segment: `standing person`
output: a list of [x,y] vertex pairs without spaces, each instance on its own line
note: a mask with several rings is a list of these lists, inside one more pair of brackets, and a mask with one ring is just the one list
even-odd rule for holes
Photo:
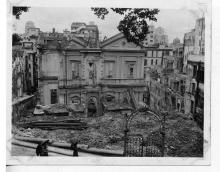
[[69,141],[71,142],[71,148],[73,151],[73,156],[78,156],[78,148],[77,147],[78,141],[74,139],[74,140]]
[[51,141],[47,140],[46,141],[39,143],[36,149],[36,155],[39,156],[48,156],[48,145],[50,142]]

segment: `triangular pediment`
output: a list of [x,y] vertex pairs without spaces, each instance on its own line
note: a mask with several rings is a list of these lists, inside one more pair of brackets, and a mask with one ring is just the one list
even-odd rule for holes
[[128,42],[127,40],[121,32],[120,34],[118,34],[108,39],[103,42],[102,41],[101,47],[104,49],[122,49],[135,50],[139,50],[142,48],[140,47],[135,44],[131,42]]
[[85,47],[72,40],[70,42],[69,40],[68,46],[67,44],[66,48],[71,49],[76,49],[83,48]]
[[68,44],[66,46],[67,49],[76,49],[85,48],[86,46],[86,41],[83,40],[76,37],[72,37],[68,40]]

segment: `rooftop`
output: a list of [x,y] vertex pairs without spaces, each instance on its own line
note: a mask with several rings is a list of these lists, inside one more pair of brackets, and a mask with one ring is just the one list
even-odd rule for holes
[[204,56],[202,55],[196,55],[190,54],[188,58],[188,61],[195,62],[204,62]]

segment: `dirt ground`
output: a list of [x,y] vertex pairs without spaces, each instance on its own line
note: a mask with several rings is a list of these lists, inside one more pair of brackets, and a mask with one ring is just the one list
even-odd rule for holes
[[[54,130],[44,130],[36,128],[30,129],[32,128],[25,129],[21,127],[13,126],[13,133],[24,136],[44,138],[51,139],[55,140],[59,142],[68,142],[72,139],[78,139],[80,143],[88,145],[91,147],[101,148],[115,150],[123,150],[123,140],[125,124],[125,119],[122,114],[118,113],[109,112],[103,116],[86,118],[79,114],[75,114],[71,116],[62,116],[58,117],[50,116],[39,116],[27,115],[19,120],[20,122],[24,122],[40,120],[63,119],[80,119],[88,124],[88,128],[83,130],[66,130],[62,129]],[[203,141],[203,133],[198,127],[194,121],[190,120],[184,116],[175,114],[170,114],[167,118],[165,128],[165,140],[167,152],[167,156],[181,156],[183,157],[188,156],[199,157],[203,155],[202,149]],[[150,142],[158,147],[162,146],[161,145],[161,136],[159,132],[160,125],[155,119],[149,116],[145,115],[137,115],[132,121],[130,129],[130,133],[135,134],[142,134],[145,141]]]

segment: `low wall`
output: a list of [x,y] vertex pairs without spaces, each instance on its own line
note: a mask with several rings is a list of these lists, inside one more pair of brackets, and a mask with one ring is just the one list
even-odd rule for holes
[[34,108],[36,104],[36,95],[28,95],[30,96],[26,96],[13,101],[12,104],[12,123],[15,124],[18,120],[19,122],[20,117],[26,114],[25,113],[25,112],[30,109]]

